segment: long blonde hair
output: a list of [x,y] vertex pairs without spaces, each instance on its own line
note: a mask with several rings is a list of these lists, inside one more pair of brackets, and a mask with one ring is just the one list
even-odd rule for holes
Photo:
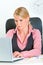
[[24,7],[20,7],[16,9],[14,13],[14,15],[17,15],[22,17],[23,18],[30,17],[30,16],[26,8]]

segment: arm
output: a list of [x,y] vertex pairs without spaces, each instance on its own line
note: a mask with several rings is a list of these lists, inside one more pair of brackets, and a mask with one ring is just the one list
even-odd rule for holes
[[16,32],[14,31],[16,30],[12,29],[8,31],[5,36],[11,38],[12,38],[14,33]]
[[39,30],[34,30],[33,35],[34,42],[34,46],[32,50],[28,51],[23,51],[20,53],[24,56],[22,57],[28,57],[39,56],[41,53],[41,34]]

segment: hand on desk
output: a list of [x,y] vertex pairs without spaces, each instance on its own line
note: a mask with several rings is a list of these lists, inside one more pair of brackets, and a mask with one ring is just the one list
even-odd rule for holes
[[20,52],[16,51],[13,53],[14,58],[15,57],[23,57],[23,56]]
[[[17,51],[16,50],[13,54],[13,57],[20,57],[24,58],[22,53]],[[31,56],[27,57],[29,58],[33,57]]]

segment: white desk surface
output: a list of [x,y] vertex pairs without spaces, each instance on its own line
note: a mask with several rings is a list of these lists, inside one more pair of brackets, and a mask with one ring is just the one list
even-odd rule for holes
[[34,64],[37,65],[35,64],[40,65],[38,64],[43,65],[43,55],[38,56],[40,57],[35,57],[29,58],[25,58],[22,60],[17,61],[15,62],[9,63],[3,62],[5,63],[0,63],[0,65],[2,64],[3,65],[17,65],[22,64],[26,65],[27,63],[27,65],[32,64],[30,65]]

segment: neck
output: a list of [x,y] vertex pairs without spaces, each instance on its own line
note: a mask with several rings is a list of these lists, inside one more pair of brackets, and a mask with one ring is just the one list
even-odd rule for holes
[[23,33],[26,34],[28,33],[28,26],[27,26],[23,29]]

